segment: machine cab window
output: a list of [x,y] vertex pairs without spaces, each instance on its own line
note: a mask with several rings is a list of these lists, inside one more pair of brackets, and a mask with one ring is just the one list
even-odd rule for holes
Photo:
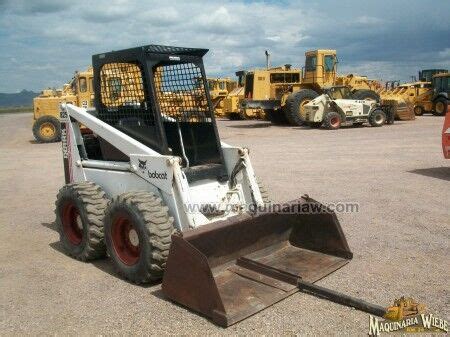
[[80,92],[84,93],[85,92],[87,91],[87,82],[86,77],[80,77],[79,80],[79,88]]
[[305,70],[308,71],[315,71],[316,69],[317,60],[317,56],[313,55],[315,56],[307,56],[305,60]]
[[350,99],[351,97],[351,93],[349,89],[350,88],[344,87],[330,87],[327,92],[329,96],[333,99]]
[[334,71],[335,59],[336,58],[332,55],[325,55],[324,58],[324,69],[326,72],[330,72]]

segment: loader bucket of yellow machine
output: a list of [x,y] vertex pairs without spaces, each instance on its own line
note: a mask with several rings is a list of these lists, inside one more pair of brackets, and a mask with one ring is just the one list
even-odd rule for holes
[[[163,280],[162,289],[166,297],[211,319],[217,324],[226,327],[244,319],[289,296],[298,291],[297,283],[300,279],[309,282],[317,281],[348,263],[352,255],[336,215],[315,200],[303,198],[289,202],[280,212],[251,214],[244,214],[210,224],[173,236]],[[320,207],[325,212],[303,212],[309,204],[310,209]]]

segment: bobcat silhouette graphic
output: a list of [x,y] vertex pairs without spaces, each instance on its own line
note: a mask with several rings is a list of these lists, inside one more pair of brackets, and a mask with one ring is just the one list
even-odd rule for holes
[[147,161],[148,160],[143,161],[143,160],[138,159],[139,164],[139,168],[144,171],[145,169],[146,171],[147,165],[146,167]]

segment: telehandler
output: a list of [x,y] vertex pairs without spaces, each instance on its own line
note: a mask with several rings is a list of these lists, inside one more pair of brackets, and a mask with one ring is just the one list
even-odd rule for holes
[[[163,278],[162,289],[167,298],[203,314],[222,326],[228,326],[242,320],[298,291],[306,292],[378,315],[385,315],[386,309],[313,284],[348,263],[353,257],[335,213],[306,195],[272,211],[264,209],[269,204],[265,192],[259,186],[246,148],[231,146],[220,141],[207,85],[203,61],[206,49],[148,45],[93,56],[95,111],[63,103],[61,112],[62,148],[66,184],[59,191],[56,201],[56,223],[64,250],[74,258],[85,261],[108,255],[121,275],[132,282],[143,283]],[[119,83],[102,79],[114,77],[125,79]],[[86,132],[80,133],[80,123],[86,127]]]
[[333,130],[339,129],[342,125],[346,124],[361,125],[367,122],[374,127],[378,127],[382,126],[386,123],[391,124],[394,122],[394,116],[389,106],[384,106],[372,100],[354,100],[347,86],[336,86],[324,90],[324,93],[305,105],[305,120],[308,125],[312,127],[318,127],[323,126],[326,128]]

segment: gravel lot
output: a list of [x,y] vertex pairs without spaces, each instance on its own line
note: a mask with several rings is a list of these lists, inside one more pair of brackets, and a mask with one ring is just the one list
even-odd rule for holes
[[[349,264],[318,283],[384,305],[392,304],[394,298],[404,295],[412,296],[427,305],[431,312],[448,319],[450,311],[449,293],[450,181],[450,161],[443,159],[440,142],[443,118],[424,116],[412,122],[401,122],[382,128],[358,127],[333,131],[292,127],[280,127],[257,121],[219,121],[220,134],[225,142],[250,147],[253,166],[268,188],[274,201],[288,201],[306,193],[321,202],[355,201],[360,203],[359,213],[338,215],[355,258]],[[73,334],[264,334],[367,334],[369,318],[367,314],[302,294],[296,294],[240,323],[226,329],[218,328],[206,319],[164,299],[159,284],[144,287],[131,284],[117,277],[107,258],[90,264],[71,259],[62,252],[54,225],[54,202],[58,189],[64,184],[60,144],[35,144],[31,132],[31,114],[1,114],[0,122],[0,334],[64,335]]]

